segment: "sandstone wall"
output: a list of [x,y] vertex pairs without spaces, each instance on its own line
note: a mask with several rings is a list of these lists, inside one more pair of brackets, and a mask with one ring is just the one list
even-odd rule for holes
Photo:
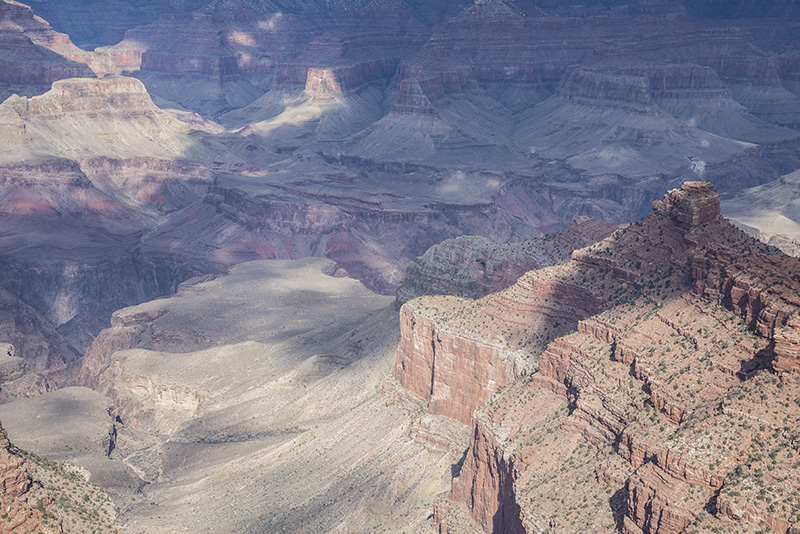
[[508,349],[500,345],[437,327],[435,320],[416,314],[414,302],[401,307],[400,316],[402,337],[400,342],[394,374],[405,388],[427,401],[430,412],[442,414],[471,425],[474,410],[482,406],[497,387],[506,385],[521,375],[523,366]]

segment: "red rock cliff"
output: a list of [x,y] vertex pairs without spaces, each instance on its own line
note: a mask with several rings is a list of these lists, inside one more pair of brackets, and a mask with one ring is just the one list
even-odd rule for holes
[[[710,184],[688,183],[655,204],[652,216],[573,256],[571,264],[526,274],[511,288],[473,303],[486,309],[472,310],[461,299],[428,297],[412,301],[405,309],[404,341],[394,373],[413,391],[423,396],[425,387],[461,400],[459,388],[473,372],[477,348],[466,346],[470,338],[496,339],[517,347],[528,374],[502,387],[490,384],[493,395],[475,413],[474,434],[460,473],[454,480],[450,499],[465,503],[477,525],[486,532],[622,532],[626,534],[680,534],[692,525],[703,533],[762,527],[781,534],[800,530],[800,519],[792,495],[800,464],[800,434],[792,430],[800,421],[800,408],[789,399],[800,398],[800,383],[790,378],[798,355],[794,316],[798,306],[793,272],[800,273],[800,263],[775,254],[719,218],[719,202]],[[437,374],[431,358],[440,331],[458,332],[460,346],[449,340],[465,376]],[[571,303],[572,317],[543,311],[552,300]],[[536,311],[518,304],[536,293],[536,286],[552,288],[541,294]],[[457,533],[447,514],[437,513],[441,532]],[[517,325],[527,322],[529,343],[519,343]],[[553,325],[563,320],[575,331],[553,333]],[[424,328],[409,328],[418,315],[424,315]],[[486,311],[498,313],[494,329]],[[772,370],[758,370],[764,361],[771,362]],[[723,252],[737,250],[743,261]],[[468,397],[474,402],[480,398],[472,389]],[[578,309],[579,299],[590,304]]]

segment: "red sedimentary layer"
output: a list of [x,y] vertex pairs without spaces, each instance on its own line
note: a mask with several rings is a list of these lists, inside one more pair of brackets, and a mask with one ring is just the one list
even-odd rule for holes
[[[798,372],[800,329],[793,319],[800,306],[796,278],[800,261],[775,255],[719,218],[719,202],[709,183],[688,183],[653,205],[656,215],[574,255],[571,264],[527,274],[511,288],[480,300],[486,309],[475,313],[460,299],[425,297],[404,306],[403,335],[394,372],[405,386],[428,401],[430,409],[462,418],[472,410],[455,410],[447,401],[468,402],[477,409],[472,440],[460,475],[454,480],[451,499],[466,503],[475,522],[488,532],[607,532],[614,526],[625,534],[679,534],[691,524],[700,526],[698,532],[732,531],[738,521],[767,527],[780,534],[800,530],[791,495],[795,489],[800,434],[792,433],[793,421],[800,422],[800,412],[790,400],[800,394],[800,383],[788,378]],[[526,322],[544,345],[522,344],[515,361],[525,362],[526,377],[504,385],[486,380],[482,385],[495,396],[482,396],[472,380],[476,364],[490,362],[489,351],[477,350],[473,338],[505,348],[516,340],[516,325]],[[573,315],[558,316],[575,332],[552,340],[534,318],[555,316],[519,305],[538,290],[540,303],[569,301]],[[785,450],[784,472],[768,476],[781,491],[764,499],[761,466]],[[501,327],[483,327],[487,310],[498,313]],[[445,374],[437,374],[435,361],[458,362]],[[447,513],[439,512],[440,531],[452,532]],[[742,440],[738,428],[749,428],[755,422],[756,432]],[[760,361],[771,361],[772,372],[756,373]],[[577,460],[587,452],[594,461]],[[774,375],[783,377],[776,390]],[[574,509],[588,509],[575,517]],[[536,351],[535,363],[527,355]]]
[[472,420],[472,412],[487,401],[492,392],[485,384],[506,385],[518,377],[522,370],[521,365],[515,361],[513,356],[505,353],[501,347],[475,339],[465,339],[462,335],[438,329],[434,321],[428,318],[415,316],[412,305],[401,308],[401,324],[404,332],[409,332],[403,338],[398,349],[398,357],[395,373],[405,388],[426,400],[432,413],[440,413],[469,424]]
[[[535,276],[533,271],[519,280],[515,286],[523,290],[502,292],[475,303],[458,299],[451,299],[462,311],[454,316],[455,321],[475,308],[475,325],[480,325],[477,331],[455,327],[451,329],[438,323],[438,310],[431,313],[429,300],[412,301],[401,308],[401,329],[403,333],[399,347],[395,375],[404,387],[426,400],[432,413],[440,413],[469,424],[474,410],[482,406],[498,387],[507,385],[525,373],[527,365],[519,356],[518,349],[531,323],[546,322],[569,325],[597,310],[597,302],[592,294],[573,285]],[[495,318],[502,318],[502,322],[495,323]]]
[[33,484],[29,466],[25,459],[13,453],[6,431],[0,426],[0,489],[3,512],[7,519],[3,519],[0,531],[4,533],[15,534],[25,534],[42,531],[41,513],[26,501]]
[[779,255],[763,256],[757,261],[742,255],[736,248],[715,242],[691,257],[692,275],[697,292],[734,310],[755,332],[766,340],[772,352],[764,357],[771,357],[773,369],[779,373],[800,374],[800,321],[796,315],[800,305],[800,283],[794,275],[800,263],[797,259]]

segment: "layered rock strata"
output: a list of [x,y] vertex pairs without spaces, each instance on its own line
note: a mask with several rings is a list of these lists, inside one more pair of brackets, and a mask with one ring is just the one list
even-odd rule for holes
[[192,272],[192,267],[176,267],[142,255],[138,244],[144,232],[168,214],[202,199],[211,183],[211,172],[200,164],[173,160],[192,144],[190,127],[156,107],[140,81],[130,78],[108,76],[101,79],[87,78],[59,80],[48,93],[30,98],[12,96],[0,106],[4,142],[0,151],[0,216],[7,231],[2,238],[0,280],[3,300],[10,303],[2,315],[3,340],[13,343],[34,372],[43,373],[59,383],[69,378],[70,365],[107,323],[111,312],[123,306],[168,293]]
[[[622,532],[626,534],[769,530],[783,534],[800,528],[800,510],[794,473],[800,463],[795,429],[800,413],[794,398],[800,393],[796,379],[797,328],[791,318],[799,307],[792,272],[800,271],[800,264],[753,240],[719,217],[719,203],[709,183],[688,183],[654,203],[655,214],[574,255],[570,264],[529,273],[508,289],[477,301],[432,296],[414,300],[403,308],[405,320],[395,373],[436,412],[451,399],[463,406],[465,392],[482,389],[470,381],[474,375],[488,396],[477,401],[472,442],[459,475],[454,480],[450,499],[466,503],[473,519],[486,532]],[[527,367],[505,383],[483,379],[472,369],[487,358],[461,362],[448,379],[459,388],[437,383],[436,362],[475,353],[475,338],[508,340],[520,347],[517,356]],[[538,322],[540,310],[520,312],[509,304],[531,296],[530,276],[552,286],[576,288],[548,295],[560,305],[571,301],[573,314]],[[476,309],[504,309],[492,334]],[[439,514],[440,532],[459,532],[454,514]],[[444,346],[459,346],[459,351],[447,352]],[[739,255],[721,253],[729,247]]]
[[102,59],[89,52],[85,52],[71,43],[67,35],[55,32],[44,20],[35,16],[29,7],[16,1],[0,3],[0,45],[4,52],[0,64],[0,102],[13,93],[30,96],[46,92],[54,81],[72,77],[94,77],[109,72],[108,65],[103,63]]
[[0,105],[0,122],[3,126],[3,149],[0,153],[0,163],[16,163],[30,159],[47,159],[56,156],[79,159],[103,156],[120,158],[142,156],[172,159],[186,154],[191,144],[188,126],[165,113],[154,105],[143,84],[132,78],[109,76],[99,79],[72,78],[56,81],[49,92],[30,98],[13,96]]

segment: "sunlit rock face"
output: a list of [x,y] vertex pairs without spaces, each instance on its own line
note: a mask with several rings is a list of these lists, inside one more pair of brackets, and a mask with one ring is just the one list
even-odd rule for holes
[[[752,505],[749,498],[760,490],[747,466],[766,466],[796,439],[783,425],[800,417],[796,404],[785,402],[798,394],[798,340],[796,276],[800,263],[752,239],[719,216],[719,198],[709,183],[687,182],[654,204],[654,214],[589,247],[575,251],[569,264],[531,271],[507,289],[476,300],[442,296],[420,297],[401,308],[401,337],[394,374],[409,391],[423,399],[428,410],[473,423],[471,443],[448,500],[437,502],[435,520],[445,532],[473,532],[465,524],[489,532],[538,532],[545,528],[566,532],[679,533],[694,524],[701,531],[767,528],[788,533],[800,526],[800,516],[789,506]],[[792,446],[771,482],[786,492],[797,485],[787,471],[797,470],[797,452]],[[740,440],[743,416],[760,422],[755,436],[745,444]],[[590,513],[564,513],[564,505],[588,508]],[[706,508],[710,498],[720,504],[711,511]],[[766,453],[751,455],[754,447]]]

